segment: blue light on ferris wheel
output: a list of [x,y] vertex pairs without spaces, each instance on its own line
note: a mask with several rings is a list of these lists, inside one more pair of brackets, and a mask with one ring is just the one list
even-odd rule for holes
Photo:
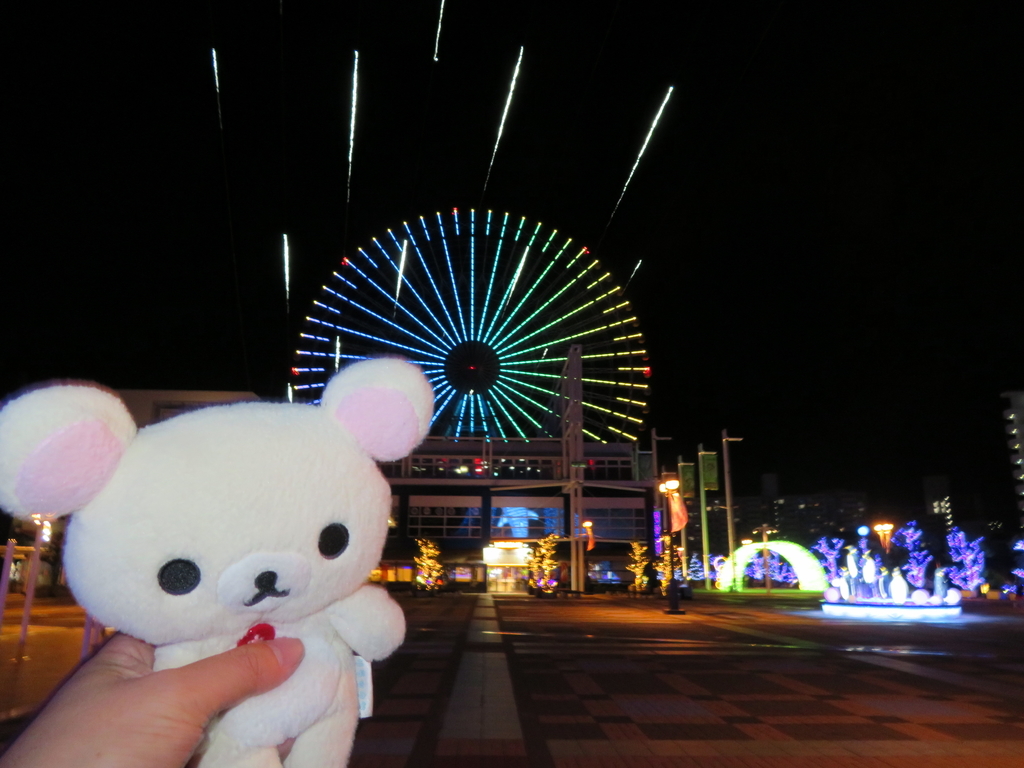
[[563,370],[571,343],[582,344],[584,427],[588,439],[607,441],[631,440],[646,406],[645,351],[641,333],[623,333],[623,328],[638,322],[608,271],[556,230],[509,215],[453,209],[451,213],[420,218],[415,232],[409,223],[371,242],[371,252],[358,248],[331,277],[308,316],[309,329],[300,335],[297,359],[333,358],[336,366],[318,369],[306,364],[291,370],[297,392],[318,388],[336,369],[338,361],[396,354],[420,365],[436,390],[432,433],[454,436],[533,437],[557,436],[561,430]]

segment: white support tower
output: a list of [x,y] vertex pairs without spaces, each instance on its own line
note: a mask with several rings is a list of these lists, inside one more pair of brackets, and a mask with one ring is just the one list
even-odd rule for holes
[[570,500],[571,589],[581,591],[585,589],[585,556],[586,536],[582,529],[583,515],[583,486],[585,465],[583,438],[582,389],[582,346],[577,344],[570,347],[562,377],[563,414],[562,419],[563,453],[563,474]]

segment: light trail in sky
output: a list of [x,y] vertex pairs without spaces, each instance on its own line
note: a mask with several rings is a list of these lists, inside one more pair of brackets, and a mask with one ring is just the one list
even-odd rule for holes
[[403,240],[399,267],[398,271],[395,295],[393,315],[397,313],[397,311],[399,296],[401,290],[409,241],[407,240]]
[[642,259],[639,259],[632,272],[623,289],[624,292],[627,289],[631,281],[635,275],[640,266],[642,262]]
[[436,63],[438,60],[439,42],[441,31],[441,27],[444,11],[445,0],[441,0],[440,7],[437,30],[435,40],[435,46],[433,59]]
[[286,310],[290,315],[290,255],[288,238],[287,234],[283,234],[283,257],[284,279],[286,303]]
[[509,92],[499,125],[496,140],[488,168],[482,195],[486,193],[486,191],[505,123],[510,108],[517,79],[520,70],[524,49],[521,45],[518,58],[510,84]]
[[352,80],[349,146],[348,161],[348,173],[346,195],[346,205],[350,200],[351,184],[353,163],[354,147],[354,141],[356,121],[357,98],[358,82],[358,51],[354,51],[354,59]]
[[654,119],[636,160],[628,176],[619,198],[614,207],[608,222],[610,224],[624,196],[626,191],[652,136],[673,91],[674,87],[670,86]]
[[220,91],[218,63],[216,49],[212,48],[211,50],[216,96],[218,111],[218,118],[220,130],[223,132],[223,124]]

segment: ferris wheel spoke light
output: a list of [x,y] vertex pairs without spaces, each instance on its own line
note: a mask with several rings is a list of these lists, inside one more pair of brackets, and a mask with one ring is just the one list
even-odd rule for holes
[[584,407],[587,407],[602,411],[611,415],[631,421],[638,424],[642,424],[642,420],[631,416],[613,411],[610,409],[604,408],[595,404],[587,402],[583,402]]
[[[562,343],[575,340],[627,323],[635,322],[637,318],[633,317],[627,319],[607,324],[576,333],[550,342],[552,344]],[[546,344],[540,344],[510,355],[515,356],[543,348]],[[506,350],[497,350],[501,352]]]
[[[509,214],[505,213],[492,264],[491,274],[488,283],[480,319],[480,326],[477,330],[477,336],[484,339],[483,325],[489,306],[494,282],[498,267],[501,262],[501,251],[504,244],[504,235],[508,220]],[[488,215],[488,235],[490,227],[490,217],[491,213],[489,210]]]
[[[444,229],[443,220],[439,211],[436,215],[439,228],[442,234],[441,239],[452,285],[456,287],[458,283],[455,276],[448,244],[448,239],[444,235]],[[457,313],[463,333],[462,334],[462,340],[469,340],[468,335],[466,331],[465,320],[463,316],[459,291],[455,290],[453,294]]]
[[618,352],[602,353],[589,354],[580,356],[583,359],[596,359],[610,357],[637,356],[646,356],[648,351],[641,349]]
[[[503,351],[514,347],[516,343],[521,343],[541,333],[551,327],[557,324],[564,324],[566,320],[574,315],[587,309],[614,291],[587,302],[586,302],[575,309],[550,322],[546,325],[541,327],[529,335],[518,337],[511,347],[505,347]],[[507,340],[513,335],[511,334],[503,338],[500,342],[496,342],[495,347]]]
[[516,409],[518,411],[532,424],[539,430],[544,431],[540,423],[535,419],[513,400],[506,392],[500,390],[496,387],[491,390],[494,394],[496,398],[500,397],[507,401],[509,405]]
[[623,402],[628,404],[635,405],[641,407],[646,407],[647,403],[645,402],[632,400],[627,398],[615,397],[616,401]]
[[[407,308],[393,303],[393,309],[400,306],[403,312],[426,332],[432,336],[441,344],[446,344],[445,339],[441,338],[436,332],[429,328]],[[378,284],[366,273],[361,270],[354,263],[350,262],[351,269],[369,283],[380,295],[387,296],[390,300],[390,294],[384,287]],[[344,301],[351,301],[335,291],[325,287],[325,289]],[[355,290],[359,289],[349,281],[344,281]],[[383,249],[382,249],[389,262],[394,264]],[[412,291],[421,302],[422,300],[415,291]],[[443,334],[444,330],[443,325],[438,324]]]
[[[501,326],[492,336],[489,328],[488,333],[489,339],[493,339],[500,335],[506,327],[518,313],[521,308],[528,300],[537,286],[541,285],[549,272],[561,256],[572,240],[569,238],[553,258],[549,259],[544,269],[523,296],[516,308],[509,313]],[[546,253],[550,245],[551,237],[541,250],[542,255]],[[515,287],[514,282],[503,300],[503,304],[511,295],[511,291]],[[527,251],[536,237],[536,231],[527,246]],[[571,268],[573,262],[569,262],[565,269]],[[499,313],[495,313],[496,320]],[[518,280],[519,269],[516,276]],[[524,252],[524,260],[526,255]]]
[[[431,425],[443,413],[446,407],[456,393],[454,389],[449,387],[451,392],[441,405],[437,407],[431,419]],[[439,399],[444,396],[444,392],[436,393],[436,398]]]
[[[458,344],[457,334],[454,330],[455,326],[447,307],[447,302],[443,299],[438,285],[435,280],[432,272],[427,264],[419,245],[408,224],[404,223],[403,225],[417,255],[418,260],[432,287],[439,304],[447,319],[450,327],[454,332],[454,336],[450,335],[433,312],[428,312],[444,330],[445,335],[451,339],[453,344]],[[430,239],[423,217],[420,217],[420,222],[424,230],[428,243]],[[425,301],[421,300],[422,307],[427,308]]]
[[[446,354],[447,350],[432,343],[422,338],[409,329],[399,325],[393,321],[380,314],[375,312],[347,297],[335,292],[330,289],[326,289],[334,296],[367,314],[415,339],[425,346],[434,349],[443,354]],[[314,300],[315,305],[320,306],[338,314],[342,314],[339,310],[323,304]],[[423,354],[429,354],[425,350]],[[438,340],[443,344],[443,340]]]
[[[530,397],[525,393],[510,387],[503,381],[498,380],[495,385],[507,390],[522,399],[528,401],[542,411],[556,415],[560,415],[547,406]],[[528,384],[524,382],[514,382],[522,386],[529,388],[537,389],[547,394],[551,394],[551,391]]]
[[460,399],[461,407],[459,411],[458,419],[458,423],[456,431],[456,434],[461,434],[462,426],[468,399],[464,397]]
[[491,399],[494,404],[498,406],[499,410],[503,413],[507,421],[515,431],[519,433],[520,437],[526,439],[527,437],[519,423],[509,413],[502,402],[497,396],[497,393],[493,393]]
[[[492,342],[496,347],[515,334],[535,317],[543,312],[553,303],[577,283],[582,276],[597,263],[595,262],[565,285],[511,331],[507,334],[499,341]],[[494,335],[495,340],[502,333],[513,316],[510,316]],[[550,325],[558,322],[564,318],[553,321]],[[552,265],[549,265],[545,271],[545,275]],[[566,268],[567,270],[571,267],[572,261]]]

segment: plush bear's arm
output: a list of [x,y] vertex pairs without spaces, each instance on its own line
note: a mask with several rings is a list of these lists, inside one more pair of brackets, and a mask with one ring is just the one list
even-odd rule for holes
[[183,642],[162,646],[158,646],[155,650],[154,671],[181,667],[199,660],[210,653],[204,654],[198,642]]
[[332,625],[346,643],[358,654],[369,660],[379,660],[387,657],[402,643],[405,633],[405,619],[402,610],[381,587],[366,585],[347,598],[328,606],[327,613]]

